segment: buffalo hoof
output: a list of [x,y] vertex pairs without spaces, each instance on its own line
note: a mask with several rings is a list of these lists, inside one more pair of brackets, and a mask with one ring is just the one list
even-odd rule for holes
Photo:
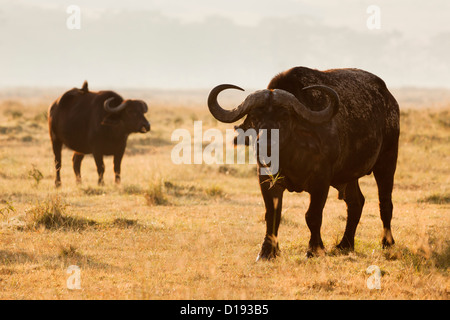
[[382,248],[385,249],[392,247],[395,243],[396,242],[392,239],[384,238],[382,240]]
[[324,256],[325,254],[325,250],[322,244],[321,246],[317,246],[313,248],[310,247],[307,252],[306,255],[307,258],[310,258]]
[[390,241],[386,240],[388,239],[383,238],[382,241],[382,248],[385,249],[392,247],[395,243],[395,241],[394,240]]
[[353,243],[346,238],[344,237],[338,245],[336,245],[336,249],[338,249],[342,251],[353,251],[354,249],[354,243]]
[[98,186],[104,186],[104,180],[103,179],[99,179],[98,182]]
[[256,261],[263,260],[270,260],[274,259],[278,256],[280,251],[279,247],[278,242],[275,236],[266,236],[262,245],[262,246],[261,250],[256,259]]
[[394,240],[390,229],[386,229],[385,231],[384,229],[384,236],[383,234],[382,245],[383,249],[389,248],[395,244],[395,242]]
[[61,181],[57,180],[55,182],[55,187],[57,188],[61,187]]
[[118,185],[120,185],[121,181],[120,175],[118,178],[116,175],[115,179],[115,183]]

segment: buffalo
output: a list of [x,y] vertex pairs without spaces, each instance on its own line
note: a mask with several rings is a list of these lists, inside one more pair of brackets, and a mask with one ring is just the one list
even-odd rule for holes
[[[227,89],[244,90],[232,84],[219,85],[211,90],[208,99],[209,110],[216,119],[225,123],[232,123],[246,116],[245,120],[238,128],[244,130],[279,129],[278,145],[279,169],[277,175],[259,174],[259,181],[265,208],[266,234],[257,259],[273,259],[279,254],[278,231],[281,218],[283,193],[286,189],[291,192],[306,192],[310,194],[310,202],[305,218],[311,234],[306,257],[321,255],[325,253],[320,231],[323,211],[331,185],[338,190],[338,198],[345,201],[347,208],[347,220],[344,234],[337,249],[354,250],[354,238],[365,200],[358,183],[358,179],[373,172],[378,189],[380,215],[383,227],[382,247],[388,247],[394,244],[391,228],[393,206],[392,195],[397,159],[400,128],[399,123],[399,106],[382,79],[366,71],[352,68],[321,71],[304,67],[295,67],[277,75],[271,80],[267,88],[250,94],[240,105],[232,110],[224,110],[217,101],[218,94]],[[258,158],[258,169],[266,167]]]
[[129,134],[135,132],[147,133],[150,129],[150,124],[144,115],[148,110],[147,104],[141,100],[125,100],[119,95],[112,91],[103,91],[95,92],[89,91],[86,80],[81,89],[74,88],[66,92],[51,105],[48,112],[49,129],[55,160],[56,175],[55,184],[58,188],[61,184],[60,172],[61,168],[61,152],[63,144],[74,151],[72,161],[77,183],[81,182],[80,166],[85,154],[93,154],[97,169],[99,186],[104,184],[103,175],[105,169],[103,159],[103,155],[114,155],[114,161],[115,183],[120,184],[121,163]]

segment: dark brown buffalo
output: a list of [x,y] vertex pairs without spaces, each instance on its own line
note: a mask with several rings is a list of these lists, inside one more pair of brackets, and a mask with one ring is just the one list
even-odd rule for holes
[[73,157],[73,167],[78,184],[81,180],[80,167],[85,154],[93,154],[99,175],[98,184],[103,184],[104,165],[103,160],[103,155],[114,155],[115,182],[120,184],[120,170],[122,158],[126,147],[127,139],[130,133],[137,132],[147,133],[150,129],[150,125],[144,115],[149,109],[143,100],[125,100],[115,92],[109,91],[92,92],[88,90],[88,85],[85,81],[81,89],[73,88],[65,93],[50,106],[48,115],[49,123],[49,130],[55,157],[56,179],[54,184],[58,187],[61,183],[60,175],[61,163],[61,150],[63,145],[75,151]]
[[[240,129],[279,129],[279,169],[277,178],[259,175],[260,186],[266,209],[266,234],[258,258],[269,259],[276,257],[279,250],[277,235],[281,218],[283,190],[299,192],[305,191],[310,194],[310,204],[306,214],[306,221],[311,233],[307,256],[323,253],[324,247],[321,236],[322,213],[331,185],[339,191],[339,198],[344,200],[347,206],[347,222],[343,237],[337,248],[354,250],[354,238],[365,200],[358,183],[358,179],[373,172],[378,187],[380,214],[384,229],[382,241],[383,248],[395,244],[391,231],[391,222],[393,206],[391,198],[398,151],[399,127],[399,108],[397,102],[388,90],[383,80],[368,72],[357,69],[340,69],[320,71],[302,67],[296,67],[279,74],[272,79],[266,90],[258,91],[250,95],[234,110],[225,110],[216,102],[219,92],[231,88],[243,90],[233,85],[219,85],[211,91],[208,100],[208,107],[213,116],[220,121],[230,123],[247,116]],[[263,166],[258,160],[258,168]]]

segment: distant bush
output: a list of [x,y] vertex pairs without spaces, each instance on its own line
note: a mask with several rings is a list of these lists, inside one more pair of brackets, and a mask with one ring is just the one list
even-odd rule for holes
[[10,116],[13,119],[17,119],[22,117],[23,115],[23,113],[21,111],[17,110],[8,109],[4,111],[4,115],[6,116]]

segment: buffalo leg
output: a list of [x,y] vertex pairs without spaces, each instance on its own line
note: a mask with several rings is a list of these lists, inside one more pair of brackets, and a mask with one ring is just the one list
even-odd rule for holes
[[266,233],[262,247],[257,259],[267,259],[267,260],[275,258],[279,252],[279,247],[277,238],[279,225],[281,220],[282,198],[284,189],[280,186],[276,184],[274,186],[270,186],[270,182],[264,179],[268,176],[260,176],[260,185],[266,209],[265,217],[266,225]]
[[81,163],[84,157],[84,154],[80,153],[74,152],[72,160],[73,164],[74,173],[75,173],[77,185],[81,183]]
[[391,222],[393,209],[392,196],[394,177],[396,166],[397,152],[395,151],[388,157],[380,158],[383,160],[376,163],[373,172],[378,188],[379,202],[380,214],[383,225],[383,233],[382,244],[383,248],[391,246],[395,243],[391,230]]
[[341,241],[337,246],[338,249],[347,249],[354,250],[354,240],[356,229],[360,219],[365,200],[358,183],[358,180],[348,183],[345,189],[344,197],[347,207],[347,221],[345,230],[344,235]]
[[310,192],[310,204],[305,216],[307,225],[311,233],[311,237],[309,243],[309,247],[307,253],[307,257],[312,257],[316,255],[321,255],[324,251],[324,246],[322,241],[320,232],[322,221],[323,209],[327,198],[329,187],[322,187],[314,190]]
[[99,175],[98,181],[98,185],[104,185],[104,181],[103,179],[105,168],[103,160],[103,156],[102,154],[94,153],[93,155],[97,167],[98,177]]
[[54,160],[56,172],[55,184],[56,188],[61,186],[61,182],[60,173],[62,163],[61,160],[62,142],[59,140],[55,138],[54,140],[52,137],[52,145],[55,159]]
[[114,155],[114,166],[115,178],[115,182],[116,184],[120,184],[121,180],[120,174],[121,172],[121,163],[123,155],[123,152],[119,153]]

